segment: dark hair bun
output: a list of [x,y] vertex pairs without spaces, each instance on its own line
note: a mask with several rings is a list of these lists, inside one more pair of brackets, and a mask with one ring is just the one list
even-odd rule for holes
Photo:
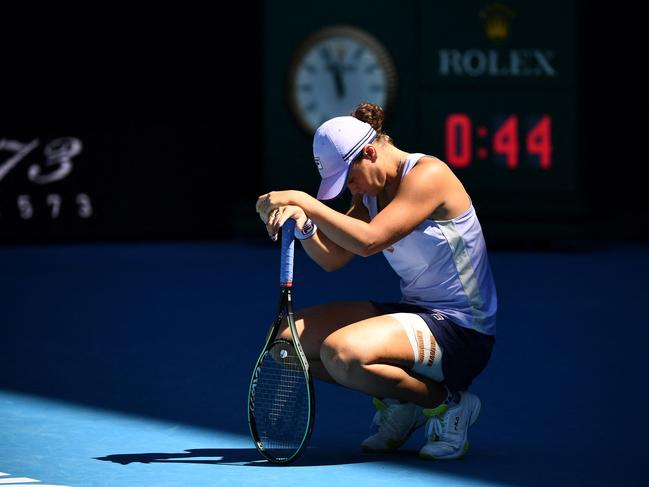
[[375,129],[378,134],[382,134],[382,129],[385,116],[383,108],[378,105],[368,102],[361,102],[351,114],[354,117],[371,125]]

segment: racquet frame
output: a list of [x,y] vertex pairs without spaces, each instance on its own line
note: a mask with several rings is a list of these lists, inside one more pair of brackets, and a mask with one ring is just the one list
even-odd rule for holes
[[[315,403],[313,381],[310,371],[308,361],[301,345],[294,318],[292,300],[292,289],[294,242],[294,229],[295,223],[294,219],[289,219],[282,228],[282,245],[280,269],[280,295],[277,316],[270,328],[263,348],[256,362],[250,384],[248,396],[248,422],[252,438],[258,451],[269,461],[276,464],[288,464],[298,458],[305,449],[312,432],[315,413]],[[274,343],[287,341],[276,336],[285,318],[291,335],[292,344],[296,352],[308,385],[308,419],[303,438],[299,447],[288,459],[278,459],[269,454],[261,441],[255,425],[254,414],[255,407],[253,393],[261,364],[267,351],[271,349]]]

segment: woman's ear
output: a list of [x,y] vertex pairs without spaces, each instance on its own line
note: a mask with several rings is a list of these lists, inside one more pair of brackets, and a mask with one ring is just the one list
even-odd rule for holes
[[364,158],[372,160],[371,161],[371,162],[375,162],[377,154],[374,146],[370,144],[367,144],[363,149]]

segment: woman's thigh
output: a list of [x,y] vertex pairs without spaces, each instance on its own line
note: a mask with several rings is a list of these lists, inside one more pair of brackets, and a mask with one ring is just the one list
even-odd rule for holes
[[[351,324],[363,321],[380,315],[382,313],[372,303],[363,301],[341,302],[329,303],[303,309],[295,312],[295,322],[301,344],[308,359],[313,360],[320,360],[320,348],[325,339],[334,332]],[[290,339],[290,332],[285,322],[278,335],[284,338]]]
[[[320,351],[321,363],[333,381],[346,387],[378,397],[386,397],[409,402],[427,407],[438,404],[445,399],[445,389],[437,379],[413,370],[415,359],[419,360],[419,353],[415,356],[415,350],[409,337],[410,322],[405,322],[392,315],[382,315],[351,324],[332,333],[324,340]],[[434,340],[433,335],[429,334],[430,339]]]
[[342,364],[353,365],[391,364],[406,368],[411,368],[414,361],[414,353],[408,336],[400,322],[389,315],[378,315],[346,326],[335,331],[326,337],[321,349],[321,355]]

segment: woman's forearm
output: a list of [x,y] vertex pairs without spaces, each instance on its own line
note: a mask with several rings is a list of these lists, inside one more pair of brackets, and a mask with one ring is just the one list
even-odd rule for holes
[[322,232],[320,230],[311,238],[300,241],[304,249],[311,259],[317,263],[322,268],[328,272],[334,271],[344,266],[353,258],[354,254],[348,251],[334,243]]
[[314,198],[306,193],[296,192],[294,204],[303,208],[305,212],[318,226],[321,231],[329,240],[343,249],[356,255],[367,256],[374,245],[374,239],[372,235],[372,230],[369,224],[356,218],[340,213]]

